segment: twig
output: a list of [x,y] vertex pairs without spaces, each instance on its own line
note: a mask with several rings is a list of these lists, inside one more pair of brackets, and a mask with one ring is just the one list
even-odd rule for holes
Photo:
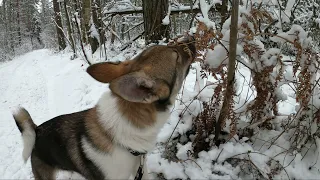
[[222,148],[215,161],[217,162],[221,154],[224,149],[225,148]]
[[289,180],[290,178],[290,177],[288,173],[285,168],[287,167],[285,167],[276,160],[275,159],[264,154],[259,152],[255,152],[247,151],[249,152],[241,153],[237,154],[232,156],[226,159],[236,158],[234,157],[247,154],[249,155],[250,154],[259,154],[267,157],[279,164],[285,172]]
[[205,85],[198,93],[198,94],[194,96],[190,103],[184,108],[180,114],[181,114],[181,115],[171,134],[168,139],[166,143],[165,149],[167,149],[167,147],[169,143],[169,142],[171,139],[173,135],[173,133],[174,133],[182,118],[184,113],[186,112],[189,107],[193,102],[200,94],[207,86],[211,85],[210,83],[209,85]]
[[124,45],[123,46],[122,48],[121,46],[121,51],[125,50],[129,45],[142,36],[145,32],[144,31],[138,35]]
[[125,34],[132,30],[133,29],[143,24],[145,22],[143,21],[139,22],[141,23],[136,24],[124,32],[123,34]]
[[203,172],[203,169],[201,167],[195,160],[189,158],[181,162],[184,162],[189,161],[187,160],[194,162]]

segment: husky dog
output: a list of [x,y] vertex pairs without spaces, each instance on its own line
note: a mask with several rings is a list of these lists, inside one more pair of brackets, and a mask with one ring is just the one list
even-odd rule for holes
[[[195,57],[195,46],[191,39],[185,39],[173,45],[155,45],[148,48],[132,60],[116,63],[105,62],[88,66],[87,73],[100,82],[109,84],[110,91],[105,92],[99,100],[96,106],[90,109],[79,112],[59,116],[45,122],[39,126],[35,125],[29,113],[22,107],[13,114],[16,123],[22,134],[24,144],[23,157],[25,161],[31,156],[32,171],[36,180],[49,179],[55,179],[55,171],[60,170],[65,170],[77,172],[87,179],[128,179],[136,174],[141,160],[140,156],[154,149],[158,132],[162,128],[169,116],[169,108],[174,102],[176,96],[179,91],[193,61]],[[145,164],[143,168],[144,173],[142,179],[148,179],[147,168]]]

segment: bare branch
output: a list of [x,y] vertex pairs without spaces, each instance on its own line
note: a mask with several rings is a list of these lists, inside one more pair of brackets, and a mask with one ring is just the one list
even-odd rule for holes
[[[139,13],[143,13],[142,8],[138,8],[138,9],[119,10],[115,11],[108,11],[103,14],[110,15],[110,14],[113,15],[121,15],[130,14]],[[198,7],[194,8],[190,7],[185,7],[187,8],[180,9],[174,8],[171,10],[171,14],[188,13],[197,13],[201,12],[200,8]],[[210,11],[214,10],[214,7],[211,7]]]

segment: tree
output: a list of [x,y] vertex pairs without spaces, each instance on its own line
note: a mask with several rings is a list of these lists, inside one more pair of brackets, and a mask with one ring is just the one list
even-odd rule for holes
[[20,1],[18,0],[16,0],[16,10],[17,14],[16,19],[17,17],[17,26],[18,40],[20,46],[21,44],[22,39],[21,34],[20,17]]
[[56,27],[58,42],[59,46],[59,50],[62,50],[66,48],[66,43],[64,37],[63,28],[61,19],[61,15],[60,8],[59,4],[57,0],[53,0],[54,16],[55,23]]
[[73,32],[72,31],[70,19],[69,12],[67,6],[67,0],[64,0],[64,8],[65,12],[67,29],[69,41],[74,54],[73,56],[75,57],[76,55],[75,44],[73,36]]
[[[100,45],[104,43],[104,35],[102,29],[103,29],[101,19],[102,19],[100,15],[100,0],[92,0],[92,6],[91,4],[92,14],[92,22],[90,30],[90,42],[92,53],[93,53],[98,49],[99,45],[100,43]],[[95,32],[92,32],[93,31]]]
[[82,31],[83,41],[84,43],[88,43],[88,32],[90,28],[91,7],[91,0],[83,0],[81,6],[81,10],[82,20],[83,20],[81,25]]
[[51,9],[50,9],[48,0],[41,0],[41,20],[42,26],[45,26],[50,23],[51,13]]
[[[234,92],[234,85],[235,79],[234,81],[235,76],[236,58],[237,45],[238,29],[238,18],[239,4],[239,0],[233,0],[232,13],[231,17],[230,34],[229,56],[228,70],[227,77],[227,85],[224,97],[224,99],[220,114],[217,123],[216,121],[215,138],[216,145],[220,145],[219,137],[221,130],[221,126],[222,122],[224,122],[229,114],[230,110],[229,111],[230,106],[228,105],[232,104],[232,100]],[[233,120],[232,123],[236,123]]]
[[156,42],[164,38],[169,38],[170,26],[168,25],[163,25],[162,22],[163,18],[167,15],[169,4],[168,0],[143,0],[143,11],[145,38],[147,44],[152,42]]

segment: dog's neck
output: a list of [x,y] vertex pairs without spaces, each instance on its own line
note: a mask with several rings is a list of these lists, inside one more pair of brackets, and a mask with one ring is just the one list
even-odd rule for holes
[[162,111],[158,111],[156,104],[152,104],[134,103],[126,101],[119,97],[115,95],[110,91],[103,94],[96,107],[99,121],[106,131],[109,131],[112,137],[115,142],[124,146],[131,149],[142,152],[151,150],[155,144],[156,138],[159,131],[163,126],[169,116],[169,110]]
[[154,125],[156,121],[156,116],[157,110],[154,104],[136,103],[127,101],[121,98],[122,97],[115,96],[116,100],[117,98],[117,103],[119,111],[122,113],[126,120],[134,126],[141,129],[149,127]]

